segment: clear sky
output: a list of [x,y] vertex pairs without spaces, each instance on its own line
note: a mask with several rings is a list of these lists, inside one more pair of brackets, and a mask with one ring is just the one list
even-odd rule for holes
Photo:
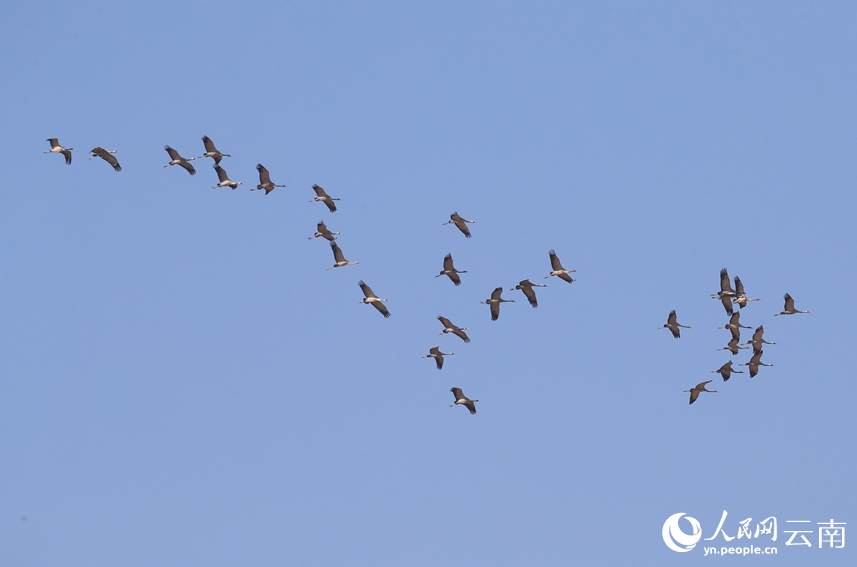
[[[763,564],[778,565],[857,565],[853,535],[840,550],[785,546],[788,520],[843,521],[857,531],[855,399],[855,171],[857,7],[843,2],[161,2],[94,2],[8,3],[0,20],[3,173],[0,216],[0,563],[18,566],[501,566]],[[680,511],[698,520],[707,539],[726,510],[725,531],[734,537],[742,519],[778,518],[777,557],[703,557],[702,542],[688,554],[668,550],[660,533],[665,519]],[[723,307],[711,298],[724,266],[759,300],[742,311],[742,324],[766,327],[765,369],[724,381],[712,371],[731,358],[738,369],[751,355],[717,352],[729,339]],[[166,143],[187,157],[203,154],[202,135],[214,139],[239,190],[209,189],[217,180],[209,159],[195,161],[197,176],[167,164]],[[541,284],[538,310],[510,291],[496,323],[480,300],[525,278]],[[354,265],[336,270],[326,241],[308,239],[323,218]],[[361,278],[389,303],[390,319],[359,303]],[[550,248],[577,274],[575,284],[548,279]],[[437,275],[448,252],[465,273],[460,288]],[[289,187],[256,193],[258,162]],[[440,334],[439,314],[468,329],[471,344]],[[450,407],[453,385],[479,401],[477,414]],[[314,182],[341,199],[335,214],[311,200]],[[97,146],[119,150],[120,174],[86,152]],[[470,240],[444,223],[455,210],[475,222]],[[686,326],[679,341],[659,329],[673,308]],[[76,150],[72,166],[47,151],[49,136]],[[435,345],[454,353],[441,371],[422,357]],[[707,379],[716,390],[689,406],[686,390]],[[787,291],[808,314],[777,318]]]

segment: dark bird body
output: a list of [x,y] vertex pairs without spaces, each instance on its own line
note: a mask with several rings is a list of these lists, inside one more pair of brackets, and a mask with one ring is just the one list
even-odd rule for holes
[[455,325],[448,319],[439,315],[437,318],[444,326],[444,330],[440,334],[452,333],[462,339],[465,343],[469,343],[470,341],[469,337],[463,332],[467,329],[466,327],[460,328]]
[[455,398],[455,402],[449,406],[453,407],[456,405],[463,405],[469,410],[472,415],[477,413],[475,405],[480,400],[471,400],[464,395],[461,388],[453,387],[450,391],[454,394]]
[[465,219],[455,212],[450,216],[450,221],[442,224],[444,225],[453,224],[464,234],[466,238],[471,238],[471,234],[468,227],[467,228],[467,223],[474,223],[477,221],[469,220]]
[[269,171],[261,164],[257,164],[256,169],[258,170],[260,178],[260,182],[256,189],[257,190],[265,190],[266,195],[273,191],[275,187],[286,187],[286,185],[275,184],[271,181]]
[[358,283],[365,296],[361,303],[371,304],[386,318],[390,318],[390,313],[384,303],[388,300],[377,297],[369,286],[367,285],[361,280]]
[[794,304],[794,300],[787,292],[784,296],[785,303],[783,311],[774,316],[783,315],[789,315],[803,313],[811,313],[808,311],[804,311],[796,310]]
[[556,276],[570,284],[574,282],[574,281],[569,274],[577,271],[575,270],[568,270],[564,269],[559,259],[554,250],[550,250],[549,254],[552,271],[545,279],[546,279],[552,276]]
[[325,190],[321,187],[315,184],[311,187],[315,192],[317,196],[308,202],[314,202],[318,201],[322,202],[327,206],[331,213],[336,212],[337,208],[334,202],[341,199],[336,198],[332,198],[326,194]]
[[696,401],[700,393],[703,392],[715,393],[718,391],[708,390],[706,389],[706,385],[712,381],[710,380],[700,383],[695,387],[689,390],[683,392],[690,392],[690,399],[689,403],[692,404]]
[[536,295],[533,287],[548,287],[544,284],[534,284],[527,279],[525,279],[509,291],[521,290],[524,294],[530,304],[534,308],[538,308],[538,303]]
[[691,327],[682,325],[677,323],[677,318],[676,311],[672,310],[669,314],[667,323],[658,328],[666,328],[670,330],[674,338],[680,338],[680,328],[686,328],[690,329]]
[[60,153],[64,156],[66,165],[71,165],[72,161],[72,152],[75,148],[69,148],[67,149],[61,146],[58,142],[58,138],[50,138],[46,140],[51,144],[51,150],[42,153],[48,154],[49,153]]
[[185,159],[174,149],[167,145],[163,148],[166,150],[172,160],[164,166],[165,168],[170,166],[177,165],[183,168],[191,175],[195,175],[196,171],[192,164],[188,162],[197,158]]
[[211,188],[214,189],[220,187],[229,187],[234,191],[238,186],[243,184],[243,182],[235,182],[229,179],[227,172],[219,165],[215,165],[214,168],[217,174],[220,182]]
[[503,287],[496,287],[493,291],[490,298],[479,303],[484,304],[488,304],[490,308],[491,321],[495,321],[499,318],[500,308],[500,304],[504,302],[514,302],[514,300],[507,300],[500,298],[503,291]]
[[116,172],[120,172],[122,169],[117,159],[113,154],[118,152],[115,150],[107,150],[100,147],[97,147],[90,150],[91,156],[89,159],[93,159],[95,157],[99,157],[111,165]]
[[454,355],[454,353],[445,353],[441,352],[438,346],[431,348],[429,354],[420,358],[434,358],[436,362],[436,366],[438,370],[442,369],[444,361],[444,356]]
[[760,350],[755,352],[748,363],[741,363],[741,364],[749,367],[750,379],[756,376],[758,372],[760,366],[773,366],[773,364],[766,364],[761,362],[761,358],[763,354],[763,350]]
[[331,242],[335,240],[335,235],[340,235],[340,232],[332,232],[328,230],[324,222],[320,221],[317,226],[317,230],[315,234],[307,239],[311,240],[315,238],[321,237]]
[[461,280],[458,274],[467,272],[462,270],[458,270],[454,267],[454,263],[451,254],[447,254],[443,261],[443,269],[436,277],[447,275],[454,284],[456,286],[460,286]]
[[719,373],[722,377],[724,382],[729,380],[732,373],[743,373],[743,371],[738,371],[733,369],[732,366],[733,362],[731,360],[723,365],[717,370],[711,372],[715,373]]
[[351,262],[345,259],[344,255],[338,245],[335,241],[331,241],[330,245],[334,255],[335,261],[334,265],[326,269],[329,270],[335,268],[342,267],[348,265],[355,265],[360,263],[358,262]]
[[202,155],[196,157],[192,159],[198,159],[207,157],[211,157],[214,161],[218,166],[223,157],[232,157],[228,154],[223,154],[217,150],[212,140],[208,136],[203,136],[202,139],[206,152]]

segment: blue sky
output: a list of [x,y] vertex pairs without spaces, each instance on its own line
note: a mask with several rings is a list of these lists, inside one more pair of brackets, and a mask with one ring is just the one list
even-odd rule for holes
[[[785,547],[786,520],[855,522],[853,337],[855,258],[855,8],[844,4],[764,2],[563,3],[559,2],[294,3],[26,3],[7,7],[1,21],[4,179],[0,199],[0,349],[4,368],[0,398],[0,546],[10,565],[272,565],[694,565],[707,562],[854,565],[854,550]],[[743,519],[779,518],[776,558],[703,557],[701,547],[679,555],[660,538],[664,519],[680,511],[697,518],[708,538],[726,509],[731,534]],[[750,357],[715,351],[729,340],[723,308],[710,298],[723,266],[761,300],[743,309],[742,324],[766,326],[768,368],[723,381],[709,370]],[[203,134],[232,156],[222,164],[240,189],[209,189],[217,181],[209,160],[196,160],[196,177],[166,165],[165,143],[188,157],[202,154]],[[547,285],[533,310],[513,291],[495,323],[480,300],[525,278]],[[334,259],[324,240],[306,240],[324,219],[353,266],[327,271]],[[389,302],[390,320],[359,302],[361,278]],[[577,274],[574,285],[548,279],[550,248]],[[448,252],[466,273],[459,288],[437,275]],[[439,314],[468,329],[472,344],[440,334]],[[251,193],[261,162],[285,188]],[[85,152],[96,146],[119,150],[120,174]],[[677,341],[659,327],[673,308],[689,329]],[[452,404],[452,385],[480,401],[475,417]],[[470,240],[444,223],[454,210],[475,221]],[[46,151],[48,136],[75,149],[72,167]],[[341,200],[334,215],[312,199],[314,182]],[[715,390],[690,407],[684,390],[713,377]],[[454,353],[440,372],[422,356],[435,345]],[[808,314],[775,318],[787,291]]]

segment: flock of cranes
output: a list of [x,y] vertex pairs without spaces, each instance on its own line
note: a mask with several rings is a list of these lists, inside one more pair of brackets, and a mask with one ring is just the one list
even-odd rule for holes
[[[741,279],[735,276],[733,289],[726,267],[720,271],[720,290],[710,296],[720,301],[730,319],[722,329],[729,329],[732,338],[722,350],[727,350],[736,355],[742,350],[754,349],[749,362],[739,364],[748,367],[750,378],[756,376],[761,366],[774,366],[761,361],[763,345],[776,343],[764,340],[764,326],[757,327],[751,340],[742,345],[740,341],[741,329],[751,328],[740,323],[741,311],[734,311],[733,304],[743,309],[750,303],[761,299],[747,297]],[[244,182],[230,180],[226,171],[220,164],[223,158],[232,156],[220,152],[208,136],[202,136],[205,152],[200,156],[185,158],[169,145],[163,146],[171,160],[163,167],[178,166],[184,169],[192,176],[197,173],[191,161],[207,158],[214,160],[213,167],[219,180],[212,188],[228,187],[234,190]],[[329,231],[324,221],[320,221],[314,234],[307,239],[323,238],[329,242],[335,261],[327,270],[360,264],[347,260],[335,237],[341,233]],[[360,280],[358,284],[364,296],[360,303],[372,305],[387,319],[391,316],[386,304],[388,300],[377,296],[365,282]],[[550,249],[549,255],[551,270],[545,279],[555,276],[570,284],[575,281],[570,274],[577,271],[565,269],[555,251]],[[499,320],[501,304],[516,301],[502,298],[504,287],[496,287],[489,298],[480,303],[489,306],[491,321]],[[443,268],[436,277],[447,276],[456,287],[462,283],[460,274],[467,274],[466,270],[455,269],[452,253],[443,258]],[[534,287],[548,287],[544,284],[535,284],[525,278],[508,291],[522,291],[529,304],[534,308],[539,307]],[[98,146],[91,150],[89,159],[102,158],[117,172],[123,171],[116,156],[117,150],[107,150]],[[266,195],[278,187],[287,187],[272,182],[269,170],[258,163],[259,184],[251,190],[264,190]],[[437,316],[444,328],[440,335],[453,334],[468,344],[471,340],[466,333],[467,327],[458,327],[445,317]],[[477,221],[465,219],[455,211],[443,225],[453,224],[467,239],[473,237],[468,226]],[[341,199],[329,196],[320,185],[311,185],[317,197],[308,202],[323,202],[331,213],[338,211],[335,202]],[[453,386],[450,391],[455,395],[455,402],[449,406],[464,405],[472,415],[476,413],[475,401],[465,397],[461,389]],[[64,156],[66,164],[71,165],[73,148],[64,148],[56,138],[48,138],[51,148],[45,154],[58,153]],[[676,310],[669,312],[668,320],[661,328],[669,329],[674,338],[681,338],[680,328],[692,328],[678,323]],[[438,370],[443,369],[444,357],[455,354],[442,352],[439,346],[434,346],[424,358],[434,358]],[[774,315],[790,315],[810,312],[797,310],[792,297],[786,292],[783,311]],[[717,392],[705,388],[713,380],[707,380],[684,392],[690,392],[690,404],[694,403],[702,392]],[[725,383],[733,373],[743,374],[743,371],[733,369],[731,360],[712,372],[720,374]]]
[[[208,136],[202,136],[205,152],[199,156],[186,158],[169,145],[163,146],[171,161],[162,167],[180,166],[192,176],[198,172],[191,162],[210,157],[219,181],[211,189],[228,187],[234,190],[244,182],[232,180],[220,162],[231,155],[220,152]],[[314,234],[307,239],[323,238],[329,242],[335,261],[327,270],[360,264],[346,258],[336,239],[341,233],[330,231],[324,221],[320,221]],[[364,296],[359,303],[371,305],[385,318],[389,318],[391,314],[386,304],[388,300],[380,297],[361,279],[358,283]],[[496,287],[490,297],[481,303],[489,306],[491,321],[499,320],[501,303],[513,303],[515,300],[502,298],[504,287]],[[461,274],[467,274],[466,270],[455,269],[452,254],[447,254],[443,260],[443,269],[436,277],[447,276],[456,287],[461,285]],[[576,271],[564,269],[554,249],[549,251],[551,270],[545,279],[556,276],[570,284],[574,281],[569,274]],[[532,308],[539,307],[534,287],[548,287],[544,284],[535,284],[526,278],[508,291],[522,291]],[[254,190],[264,190],[266,195],[278,187],[286,187],[271,180],[270,172],[261,163],[256,166],[259,175],[259,184]],[[321,186],[314,184],[312,188],[316,196],[308,202],[322,202],[332,214],[337,211],[336,201],[341,199],[329,195]],[[458,337],[465,343],[471,343],[464,327],[458,327],[445,317],[437,316],[444,328],[440,335],[452,334]],[[443,225],[453,224],[467,239],[472,237],[469,226],[476,221],[463,218],[455,211]],[[122,169],[115,155],[117,151],[97,147],[92,150],[90,159],[100,156],[118,172]],[[476,413],[476,401],[466,397],[460,388],[454,387],[450,390],[456,398],[451,406],[464,405],[472,415]],[[66,164],[72,164],[72,148],[63,148],[57,138],[50,138],[51,149],[43,153],[61,153],[65,158]],[[424,358],[434,358],[438,370],[443,369],[444,357],[455,354],[442,352],[439,346],[434,346]]]
[[[711,298],[720,300],[727,314],[730,318],[728,323],[718,329],[728,329],[732,337],[726,346],[717,350],[727,350],[736,355],[742,350],[753,349],[753,354],[748,362],[738,364],[748,367],[750,378],[756,377],[761,366],[774,366],[771,364],[762,362],[763,346],[777,344],[764,339],[764,328],[762,324],[756,328],[751,339],[744,344],[750,346],[741,346],[741,329],[753,328],[740,324],[741,311],[734,311],[733,304],[738,305],[741,310],[750,302],[760,301],[760,298],[747,298],[742,281],[736,276],[733,281],[736,287],[732,288],[727,269],[723,268],[720,273],[720,291],[711,295]],[[666,324],[658,328],[666,328],[670,330],[674,338],[680,338],[680,328],[690,329],[691,327],[679,324],[675,309],[669,313]],[[733,373],[743,375],[743,371],[732,369],[733,360],[729,360],[718,369],[710,372],[720,374],[724,382],[728,381]],[[683,391],[690,393],[689,403],[693,404],[702,392],[716,393],[716,390],[709,390],[705,387],[713,380],[708,380],[697,384],[693,389]],[[787,292],[784,296],[785,305],[782,312],[774,314],[774,316],[799,314],[810,312],[797,310],[794,305],[794,300]]]

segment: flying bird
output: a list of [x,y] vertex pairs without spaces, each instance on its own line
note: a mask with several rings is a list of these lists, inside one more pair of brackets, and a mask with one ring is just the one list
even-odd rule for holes
[[756,376],[758,372],[760,366],[773,366],[773,364],[767,364],[761,362],[761,358],[763,354],[763,350],[760,350],[755,352],[748,363],[742,363],[739,365],[744,365],[749,367],[750,379]]
[[340,200],[339,198],[332,198],[328,195],[326,193],[324,189],[316,184],[315,183],[312,187],[315,192],[317,197],[308,202],[314,202],[319,201],[323,202],[327,206],[331,213],[336,212],[337,208],[334,202]]
[[736,292],[732,289],[729,278],[728,273],[726,268],[723,268],[720,272],[720,282],[721,290],[715,294],[711,294],[711,297],[720,300],[726,312],[730,317],[733,313],[732,300],[736,295]]
[[673,310],[669,313],[667,323],[657,329],[665,328],[669,329],[674,337],[675,338],[680,338],[680,328],[686,328],[690,329],[691,327],[682,325],[677,323],[676,311]]
[[336,238],[332,235],[340,235],[340,232],[332,232],[328,230],[324,222],[320,221],[317,226],[317,230],[315,234],[307,239],[311,240],[320,237],[332,242]]
[[740,312],[734,312],[730,318],[730,322],[723,327],[717,327],[720,329],[728,329],[731,331],[733,338],[740,341],[740,329],[745,328],[749,329],[749,326],[744,326],[740,324]]
[[762,325],[756,328],[751,340],[746,343],[748,344],[752,344],[754,352],[758,352],[762,350],[764,344],[777,344],[774,342],[769,342],[763,339],[764,329]]
[[328,270],[341,267],[348,265],[355,265],[360,263],[358,262],[351,262],[346,260],[341,250],[335,241],[331,241],[330,245],[332,249],[336,263],[334,265],[326,269]]
[[202,139],[206,151],[204,154],[192,159],[198,159],[208,157],[214,158],[215,166],[219,164],[223,157],[232,157],[228,154],[223,154],[217,150],[212,140],[208,136],[203,136]]
[[58,138],[50,138],[46,140],[51,144],[51,148],[49,151],[43,152],[44,154],[53,153],[61,153],[65,158],[65,163],[70,166],[72,162],[72,152],[75,148],[65,148],[61,146],[58,142]]
[[717,370],[710,371],[713,373],[719,373],[722,377],[724,382],[729,380],[732,373],[743,373],[743,371],[738,371],[733,369],[732,366],[733,362],[731,360],[723,365]]
[[534,284],[527,279],[525,279],[509,291],[521,290],[524,294],[530,304],[533,308],[537,308],[538,304],[536,294],[532,287],[547,287],[546,284]]
[[390,314],[387,308],[382,302],[387,302],[387,299],[382,299],[376,296],[370,287],[361,280],[358,283],[362,290],[365,296],[360,303],[371,304],[386,318],[390,318]]
[[796,310],[794,306],[794,301],[792,297],[787,293],[784,296],[785,303],[784,307],[784,311],[774,315],[776,316],[781,315],[788,315],[802,313],[811,313],[808,311],[804,311]]
[[444,361],[444,356],[454,355],[454,353],[445,353],[441,352],[438,346],[431,348],[429,354],[420,358],[434,358],[436,362],[436,366],[438,370],[442,369]]
[[503,291],[503,287],[498,287],[493,290],[490,298],[479,303],[489,305],[490,308],[491,320],[495,321],[499,318],[500,308],[500,304],[504,302],[515,302],[515,300],[507,300],[500,298]]
[[100,157],[113,167],[114,171],[120,172],[122,169],[117,159],[113,154],[117,153],[117,150],[107,150],[100,147],[96,147],[89,151],[93,154],[87,159],[92,159],[96,157]]
[[456,326],[448,319],[439,315],[437,318],[444,326],[444,330],[440,334],[452,333],[462,339],[465,343],[469,343],[470,341],[469,337],[463,332],[468,328],[466,327],[460,328]]
[[229,187],[234,190],[238,185],[242,185],[244,182],[237,182],[231,181],[228,177],[227,173],[220,165],[215,165],[214,168],[217,173],[219,180],[218,184],[211,187],[214,189],[220,187]]
[[442,225],[454,224],[467,238],[471,238],[471,234],[468,227],[467,228],[466,223],[475,223],[476,221],[471,220],[467,220],[462,217],[456,212],[450,215],[450,220]]
[[443,261],[443,269],[436,277],[447,275],[454,284],[456,286],[460,286],[461,280],[458,274],[463,273],[468,273],[465,271],[455,269],[451,254],[447,254]]
[[709,380],[704,382],[700,383],[695,387],[689,390],[685,390],[684,392],[690,392],[690,399],[689,403],[692,404],[695,402],[701,392],[715,393],[718,391],[710,390],[706,390],[706,385],[713,380]]
[[171,160],[164,168],[175,165],[178,165],[186,170],[191,175],[195,175],[196,171],[192,164],[188,162],[197,158],[193,158],[185,159],[174,149],[167,145],[164,148],[170,156]]
[[559,259],[554,250],[550,250],[549,255],[552,269],[551,273],[544,278],[546,279],[552,276],[557,276],[570,284],[574,281],[569,274],[577,270],[567,270],[563,268]]
[[737,275],[734,279],[736,296],[732,301],[740,306],[739,307],[743,309],[747,304],[748,302],[757,301],[761,300],[758,298],[748,298],[745,293],[743,284],[740,279]]
[[725,296],[736,297],[736,292],[732,289],[727,269],[723,268],[720,272],[720,284],[721,290],[715,294],[711,294],[711,298],[720,298],[725,295]]
[[469,398],[465,397],[461,388],[453,387],[450,391],[454,394],[455,398],[455,402],[448,407],[453,407],[456,405],[463,405],[469,410],[472,415],[478,413],[474,404],[480,400],[470,400]]
[[260,178],[260,184],[254,189],[259,190],[264,189],[266,195],[270,193],[276,187],[286,187],[286,185],[275,184],[271,182],[269,171],[261,164],[257,164],[256,169],[258,170]]
[[741,350],[750,348],[743,345],[743,347],[739,345],[739,339],[733,335],[732,339],[729,342],[725,347],[716,350],[722,350],[726,350],[730,351],[733,355],[737,355],[740,349]]

